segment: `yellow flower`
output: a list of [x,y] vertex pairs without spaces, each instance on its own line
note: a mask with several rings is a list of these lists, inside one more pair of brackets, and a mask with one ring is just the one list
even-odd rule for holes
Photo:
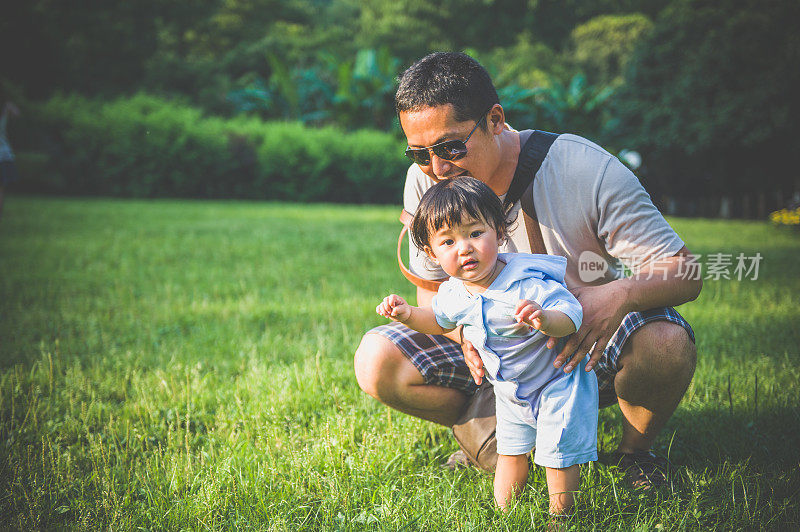
[[790,210],[786,208],[772,212],[769,216],[771,222],[776,225],[800,226],[800,207]]

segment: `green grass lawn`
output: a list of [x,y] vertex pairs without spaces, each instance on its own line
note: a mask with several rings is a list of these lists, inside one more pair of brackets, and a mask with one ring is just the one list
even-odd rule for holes
[[[543,470],[533,471],[523,499],[508,516],[493,511],[491,476],[472,470],[451,473],[438,466],[456,447],[447,430],[387,409],[361,392],[352,373],[352,355],[364,331],[382,322],[373,309],[386,293],[413,294],[394,264],[394,243],[399,227],[396,207],[358,207],[225,202],[95,200],[10,197],[0,224],[0,529],[61,528],[131,530],[196,529],[353,530],[526,530],[545,522],[547,501]],[[675,492],[644,493],[626,488],[617,469],[597,463],[584,467],[575,525],[583,530],[798,529],[800,515],[800,232],[776,229],[766,223],[675,219],[673,225],[695,253],[763,254],[758,280],[707,280],[699,300],[680,309],[696,330],[699,359],[694,382],[657,445],[684,469]],[[600,413],[600,453],[612,451],[619,435],[617,407]]]

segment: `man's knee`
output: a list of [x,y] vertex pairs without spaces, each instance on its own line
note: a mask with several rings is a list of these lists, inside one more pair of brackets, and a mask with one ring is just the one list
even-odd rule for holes
[[356,379],[361,389],[366,393],[384,403],[392,403],[401,392],[401,388],[410,384],[423,384],[424,382],[421,375],[397,347],[385,337],[375,334],[365,334],[355,354],[354,361]]
[[655,321],[647,324],[633,334],[625,348],[620,359],[620,367],[624,369],[626,365],[631,369],[641,369],[668,378],[673,378],[678,380],[691,379],[695,369],[697,356],[696,347],[685,328],[675,323],[664,321]]

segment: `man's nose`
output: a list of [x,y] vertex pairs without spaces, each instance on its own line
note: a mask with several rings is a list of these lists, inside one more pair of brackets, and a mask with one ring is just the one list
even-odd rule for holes
[[450,171],[453,165],[448,161],[439,157],[432,153],[430,154],[431,160],[431,165],[433,172],[437,178],[444,178]]

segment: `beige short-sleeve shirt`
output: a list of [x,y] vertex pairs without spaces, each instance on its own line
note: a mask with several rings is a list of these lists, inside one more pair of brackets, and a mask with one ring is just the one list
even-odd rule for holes
[[[633,269],[648,265],[661,258],[673,256],[685,245],[656,208],[636,176],[615,157],[591,141],[575,135],[562,134],[553,143],[536,176],[533,187],[534,204],[547,253],[567,257],[566,283],[568,287],[603,284],[625,276],[624,268]],[[422,196],[434,183],[415,163],[408,170],[404,192],[404,209],[411,213],[415,212]],[[447,275],[411,243],[410,248],[410,270],[425,279],[441,279]],[[519,217],[511,228],[509,241],[501,247],[500,252],[531,252],[523,220]],[[518,201],[511,213],[519,213],[520,206]]]

